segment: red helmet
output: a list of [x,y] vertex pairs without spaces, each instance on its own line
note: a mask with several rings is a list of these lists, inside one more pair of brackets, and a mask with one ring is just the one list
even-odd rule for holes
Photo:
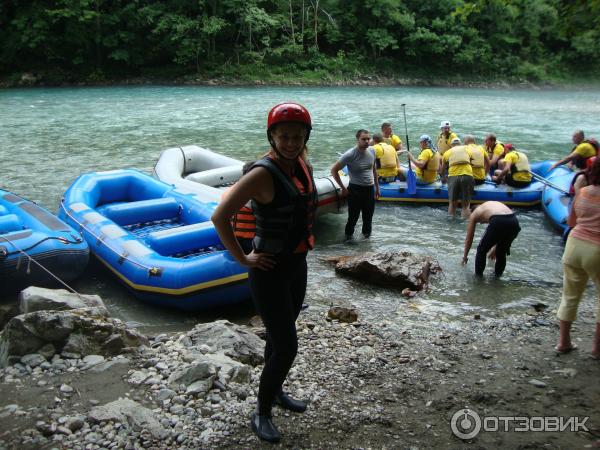
[[267,129],[269,132],[274,125],[285,122],[298,122],[304,124],[307,128],[309,132],[312,128],[312,124],[310,115],[307,109],[300,104],[288,102],[284,102],[274,106],[269,112],[268,117]]
[[516,149],[512,143],[505,143],[504,146],[506,153],[510,152]]

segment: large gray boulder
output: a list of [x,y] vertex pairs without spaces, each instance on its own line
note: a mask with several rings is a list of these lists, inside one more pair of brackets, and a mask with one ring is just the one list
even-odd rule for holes
[[217,377],[219,382],[226,386],[229,382],[246,383],[250,382],[251,372],[251,367],[248,365],[235,360],[231,358],[223,353],[213,353],[202,354],[192,351],[187,353],[183,357],[184,360],[191,360],[196,363],[206,363],[216,368]]
[[409,252],[395,251],[391,252],[379,253],[369,252],[354,256],[343,256],[327,258],[327,261],[334,263],[336,272],[345,275],[374,284],[402,289],[408,288],[413,291],[423,290],[427,285],[430,274],[441,271],[439,264],[431,257],[413,254]]
[[247,383],[250,381],[251,373],[251,368],[247,365],[237,361],[224,354],[215,354],[207,354],[203,356],[204,360],[216,366],[218,370],[218,380],[225,385],[229,383],[230,381],[240,383]]
[[35,353],[47,344],[52,344],[58,352],[67,352],[81,356],[90,354],[106,356],[116,355],[128,347],[136,347],[149,344],[147,338],[134,330],[126,328],[125,324],[117,319],[105,317],[101,308],[87,308],[68,311],[38,311],[17,316],[10,320],[0,335],[0,367],[6,366],[11,357]]
[[221,353],[237,361],[254,366],[261,364],[264,360],[264,342],[257,336],[243,327],[232,323],[226,320],[220,320],[210,323],[198,324],[190,331],[183,336],[181,341],[188,349],[192,353],[197,352],[202,355],[207,351],[201,351],[201,347],[206,348],[207,345],[210,349],[210,353]]
[[216,367],[208,361],[198,361],[178,369],[169,376],[168,382],[171,387],[177,388],[182,385],[186,386],[186,387],[195,382],[201,380],[210,380],[210,385],[212,385],[217,373]]
[[19,295],[20,307],[21,314],[44,310],[69,310],[92,307],[103,309],[108,317],[108,312],[101,298],[97,295],[87,295],[71,293],[63,289],[50,289],[32,286],[22,291]]
[[164,439],[169,436],[169,431],[164,428],[151,410],[132,400],[120,398],[120,399],[92,409],[88,414],[88,418],[92,423],[96,423],[112,421],[121,423],[135,431],[140,431],[144,429],[150,432],[155,439]]

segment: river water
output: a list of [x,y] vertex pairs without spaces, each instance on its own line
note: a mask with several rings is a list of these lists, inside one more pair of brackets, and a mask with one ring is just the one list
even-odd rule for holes
[[[519,148],[527,150],[530,160],[556,159],[569,152],[571,132],[580,128],[590,135],[600,136],[600,91],[561,91],[427,88],[387,88],[365,87],[334,88],[196,87],[145,86],[131,87],[30,89],[0,90],[0,186],[28,198],[56,213],[61,195],[80,173],[121,168],[135,168],[149,174],[162,148],[197,144],[245,161],[256,158],[267,150],[265,127],[268,108],[281,101],[292,100],[305,104],[313,116],[314,127],[309,144],[311,160],[317,175],[326,174],[339,153],[354,145],[354,132],[362,127],[376,132],[383,121],[392,121],[395,133],[405,138],[401,104],[405,103],[411,148],[416,155],[416,139],[421,133],[436,134],[441,120],[451,120],[454,131],[476,135],[480,144],[484,133],[495,132],[503,142],[512,142]],[[407,303],[395,290],[375,288],[336,276],[323,257],[369,250],[407,250],[437,257],[444,273],[432,280],[430,290],[410,301],[413,306],[439,317],[450,316],[497,315],[525,309],[532,300],[555,306],[560,299],[562,242],[538,208],[518,210],[522,230],[511,251],[505,276],[497,281],[490,273],[482,280],[473,279],[472,261],[466,269],[460,266],[465,223],[447,221],[445,206],[405,206],[380,202],[375,213],[373,238],[350,246],[341,244],[346,215],[329,215],[316,224],[317,248],[309,257],[309,300],[314,304],[349,302],[357,306],[364,318],[401,320],[401,307]],[[93,262],[84,276],[72,284],[79,292],[100,294],[113,314],[155,332],[189,327],[197,321],[223,317],[241,322],[253,313],[249,306],[200,314],[184,314],[139,303],[99,265]],[[584,301],[593,301],[593,290],[589,288]],[[478,227],[474,248],[484,228]]]

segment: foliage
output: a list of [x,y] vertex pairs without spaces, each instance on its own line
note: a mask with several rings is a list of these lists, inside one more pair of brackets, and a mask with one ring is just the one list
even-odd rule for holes
[[600,0],[186,0],[6,0],[0,3],[0,72],[6,74],[30,71],[51,76],[101,82],[116,76],[126,76],[163,71],[196,73],[202,76],[259,77],[264,80],[281,79],[300,74],[307,79],[333,79],[357,77],[368,74],[422,72],[435,76],[452,73],[457,75],[507,77],[514,79],[540,80],[571,74],[595,76],[595,62],[600,56],[600,29],[593,18],[600,17]]

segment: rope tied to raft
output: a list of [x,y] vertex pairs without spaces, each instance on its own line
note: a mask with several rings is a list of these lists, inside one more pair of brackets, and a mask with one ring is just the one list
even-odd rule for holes
[[32,262],[65,287],[72,293],[76,295],[83,300],[82,295],[51,271],[38,261],[25,250],[21,249],[18,245],[3,236],[0,236],[0,239],[13,246],[19,254],[16,267],[17,272],[20,269],[22,258],[27,258],[27,266],[26,273],[28,276],[31,272],[31,264]]

